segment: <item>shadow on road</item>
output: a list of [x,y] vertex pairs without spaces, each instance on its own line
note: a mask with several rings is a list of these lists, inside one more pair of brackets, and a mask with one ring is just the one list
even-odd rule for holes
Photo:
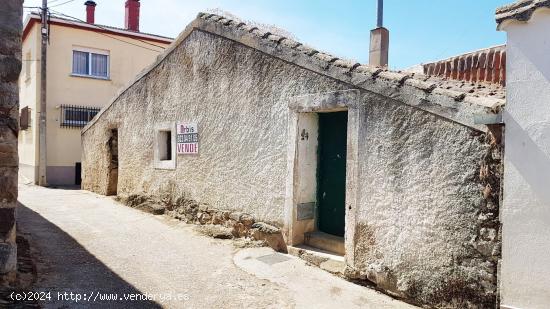
[[36,212],[19,203],[18,208],[18,229],[29,239],[37,265],[38,279],[33,291],[50,292],[51,299],[42,302],[45,308],[162,308],[162,306],[140,291],[115,273],[82,246],[68,234]]
[[51,185],[47,187],[48,189],[57,190],[81,190],[81,186],[79,185]]

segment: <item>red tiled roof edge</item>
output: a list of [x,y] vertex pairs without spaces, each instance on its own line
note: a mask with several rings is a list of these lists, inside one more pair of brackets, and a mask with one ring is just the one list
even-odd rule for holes
[[422,64],[424,74],[432,76],[440,76],[449,79],[464,81],[474,83],[483,83],[499,84],[505,87],[506,77],[506,45],[500,45],[481,50],[464,54],[446,59],[426,64]]

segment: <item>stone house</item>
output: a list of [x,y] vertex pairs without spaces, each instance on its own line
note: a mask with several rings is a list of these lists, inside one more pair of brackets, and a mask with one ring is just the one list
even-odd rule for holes
[[311,245],[340,252],[345,257],[346,277],[365,280],[398,297],[421,305],[482,308],[494,307],[497,302],[497,268],[500,258],[500,231],[501,127],[492,120],[504,103],[503,88],[498,84],[486,87],[430,76],[389,71],[340,59],[297,42],[222,16],[200,13],[156,62],[141,73],[110,102],[82,131],[83,153],[83,189],[131,200],[140,196],[155,196],[174,201],[192,201],[209,208],[243,213],[281,229],[287,246]]

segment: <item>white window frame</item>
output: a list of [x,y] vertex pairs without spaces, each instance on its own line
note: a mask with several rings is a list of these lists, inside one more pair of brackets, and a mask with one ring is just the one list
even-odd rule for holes
[[[154,157],[154,169],[175,170],[176,168],[176,122],[164,122],[156,125],[154,131]],[[161,143],[165,143],[162,140],[162,132],[166,132],[168,131],[171,135],[171,160],[160,160],[160,153]]]
[[[110,80],[110,52],[107,50],[103,50],[83,47],[73,46],[71,54],[71,63],[72,63],[75,51],[87,53],[88,55],[88,70],[89,74],[83,74],[75,73],[73,65],[71,65],[71,76],[82,77],[86,77],[90,78],[99,79]],[[92,54],[104,55],[107,56],[107,76],[92,75]]]

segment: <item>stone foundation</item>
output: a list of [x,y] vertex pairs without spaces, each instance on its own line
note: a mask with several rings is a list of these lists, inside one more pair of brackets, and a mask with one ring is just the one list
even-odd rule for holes
[[230,235],[216,230],[211,236],[219,238],[247,238],[265,242],[270,247],[279,252],[287,253],[287,248],[281,231],[278,227],[262,222],[256,222],[253,216],[245,213],[232,211],[215,209],[204,203],[200,203],[194,200],[185,197],[181,197],[174,200],[168,195],[160,197],[147,196],[134,194],[124,198],[120,198],[120,201],[129,206],[138,209],[155,214],[165,214],[189,224],[204,225],[212,225],[226,228]]
[[16,242],[17,240],[17,269],[16,280],[14,279],[9,286],[0,286],[0,308],[42,308],[37,300],[32,298],[30,299],[21,300],[13,299],[12,293],[27,293],[32,291],[33,286],[37,279],[37,269],[32,255],[29,241],[21,235],[17,235]]

